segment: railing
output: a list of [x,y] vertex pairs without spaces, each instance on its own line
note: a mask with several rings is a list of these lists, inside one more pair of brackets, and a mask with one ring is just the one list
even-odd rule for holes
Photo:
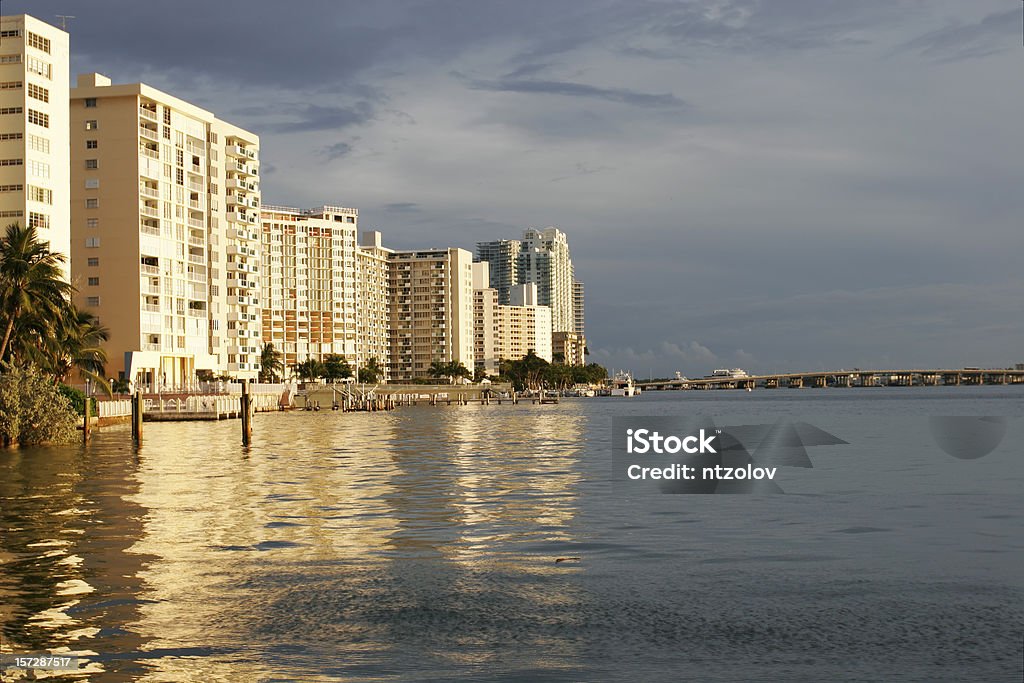
[[148,109],[140,106],[140,114],[142,117],[152,121],[157,122],[158,118],[157,113],[153,110]]
[[140,135],[145,138],[149,139],[153,141],[159,142],[159,134],[155,131],[154,131],[143,126],[140,126],[139,131]]
[[140,147],[140,153],[148,157],[155,159],[159,159],[159,155],[158,151],[154,150],[144,147]]
[[140,195],[142,196],[156,199],[160,198],[159,190],[156,188],[151,188],[144,185],[140,185]]

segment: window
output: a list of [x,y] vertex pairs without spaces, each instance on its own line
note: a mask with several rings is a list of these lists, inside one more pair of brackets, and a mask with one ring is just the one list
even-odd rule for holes
[[85,159],[85,165],[86,169],[98,169],[98,159]]
[[42,127],[49,128],[49,115],[35,110],[29,109],[28,112],[28,122],[38,125]]
[[96,307],[100,305],[100,296],[88,296],[87,299],[87,305],[91,307]]
[[100,180],[97,178],[88,178],[85,182],[85,189],[98,189],[100,185]]
[[85,130],[94,130],[98,129],[98,120],[87,120],[85,123]]
[[50,142],[48,138],[29,133],[29,148],[34,151],[46,153],[50,153]]
[[14,29],[10,30],[6,30],[0,31],[0,38],[9,37],[20,37],[21,33],[20,29]]
[[98,141],[94,139],[89,139],[91,140],[86,140],[86,148],[89,149],[94,149],[98,148]]
[[97,286],[101,283],[99,281],[99,277],[88,277],[87,281],[87,285],[90,286]]
[[0,218],[20,217],[23,216],[23,212],[20,210],[2,210],[0,213]]
[[87,265],[90,267],[98,267],[99,265],[99,258],[97,257],[89,257],[87,260]]
[[0,64],[21,63],[21,56],[17,54],[11,54],[7,55],[0,55]]
[[30,31],[29,30],[26,41],[28,45],[49,54],[51,49],[51,41]]
[[20,166],[24,164],[23,159],[17,158],[19,159],[0,159],[0,166]]
[[27,86],[27,92],[30,97],[48,103],[49,101],[49,93],[48,89],[42,87],[29,82]]
[[0,133],[0,141],[9,140],[19,140],[23,139],[23,134],[19,132],[15,133]]
[[85,98],[85,108],[95,108],[97,105],[97,98]]
[[27,72],[36,74],[44,77],[48,79],[51,78],[52,70],[50,64],[44,61],[31,56],[26,56],[25,63]]
[[176,184],[183,186],[184,184],[184,175],[183,169],[178,168],[176,171]]
[[93,229],[98,228],[99,222],[99,218],[88,218],[87,221],[87,227]]
[[37,228],[49,228],[50,226],[49,216],[48,215],[35,212],[29,212],[29,226]]
[[0,115],[4,115],[23,114],[23,107],[2,107],[0,110]]
[[98,198],[87,198],[86,201],[86,208],[98,208]]
[[30,160],[28,165],[30,174],[31,176],[41,178],[50,178],[50,165],[44,162]]
[[85,240],[85,244],[86,248],[96,248],[100,246],[100,237],[87,237]]
[[28,199],[34,201],[45,204],[52,205],[53,203],[53,191],[45,188],[29,185],[28,190]]
[[23,83],[20,81],[10,81],[8,82],[0,82],[0,90],[20,89],[23,87]]
[[23,185],[19,184],[8,184],[6,185],[0,185],[0,192],[15,192],[23,190]]

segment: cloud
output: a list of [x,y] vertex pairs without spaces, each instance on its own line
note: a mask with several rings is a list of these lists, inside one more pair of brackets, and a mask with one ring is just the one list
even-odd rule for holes
[[951,25],[926,33],[903,44],[899,50],[916,52],[925,57],[938,62],[950,62],[985,57],[1005,51],[1012,47],[1015,51],[1018,47],[1015,40],[1012,44],[1006,39],[1015,38],[1021,31],[1020,17],[1021,13],[1020,7],[1006,11],[988,14],[979,21],[971,23],[956,22]]
[[321,154],[329,161],[344,157],[351,153],[353,149],[352,145],[346,142],[339,142],[321,149]]
[[270,124],[265,128],[275,133],[286,134],[332,130],[337,130],[356,125],[364,124],[372,120],[374,115],[373,107],[369,102],[361,101],[349,107],[329,106],[310,104],[295,112],[295,118],[289,121]]
[[416,213],[420,211],[418,204],[413,202],[396,202],[385,204],[383,208],[385,211],[397,213]]
[[527,94],[550,95],[595,99],[647,108],[683,107],[686,103],[670,93],[658,94],[645,93],[623,88],[606,88],[580,83],[565,81],[508,79],[500,79],[495,81],[471,81],[469,85],[470,89]]

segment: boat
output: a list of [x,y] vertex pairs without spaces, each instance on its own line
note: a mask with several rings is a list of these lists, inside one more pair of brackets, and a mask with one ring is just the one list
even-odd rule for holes
[[715,379],[732,378],[732,379],[749,377],[749,374],[744,370],[740,368],[733,368],[731,369],[725,368],[715,369],[712,374],[705,377],[708,379]]
[[607,380],[605,388],[599,391],[598,395],[604,396],[623,397],[632,397],[640,394],[640,389],[635,386],[634,379],[630,373],[623,371],[618,371],[611,379]]

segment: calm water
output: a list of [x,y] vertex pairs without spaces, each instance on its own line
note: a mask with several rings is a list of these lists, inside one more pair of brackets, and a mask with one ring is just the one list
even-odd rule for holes
[[[94,680],[203,681],[607,680],[952,680],[1021,681],[1024,640],[1024,470],[1022,422],[1014,420],[1004,443],[983,459],[967,462],[945,456],[899,425],[925,423],[928,415],[1024,415],[1024,389],[1018,387],[663,393],[628,399],[567,400],[556,406],[419,407],[378,414],[301,413],[257,415],[254,446],[245,453],[239,445],[239,422],[146,425],[144,446],[135,452],[126,427],[103,430],[89,447],[0,451],[0,610],[5,652],[62,648],[88,655]],[[778,496],[622,496],[613,494],[609,471],[611,415],[698,415],[751,420],[807,419],[852,443],[813,452],[814,468],[788,472]]]

